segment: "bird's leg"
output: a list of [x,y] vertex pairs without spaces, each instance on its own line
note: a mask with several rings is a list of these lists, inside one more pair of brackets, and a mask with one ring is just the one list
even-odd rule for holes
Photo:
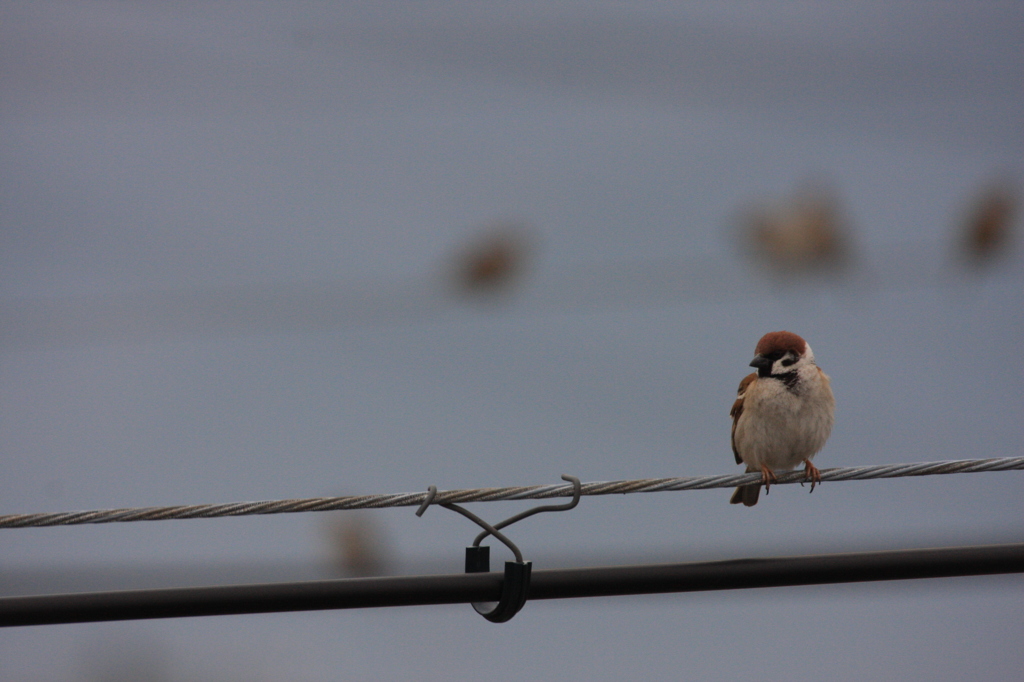
[[761,465],[762,481],[765,486],[765,494],[767,495],[770,487],[770,483],[776,483],[777,479],[773,471],[766,465]]
[[821,477],[820,472],[812,463],[809,458],[804,460],[805,466],[805,478],[811,482],[811,488],[810,492],[813,492],[815,485],[821,483]]

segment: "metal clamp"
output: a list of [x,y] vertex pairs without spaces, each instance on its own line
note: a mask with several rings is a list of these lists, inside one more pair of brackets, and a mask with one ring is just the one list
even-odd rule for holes
[[[466,548],[465,573],[490,572],[489,546],[480,546],[481,541],[489,535],[493,535],[513,552],[516,561],[506,561],[500,601],[496,602],[477,602],[472,604],[473,608],[488,620],[496,623],[507,622],[519,612],[528,598],[532,566],[532,562],[524,561],[521,551],[499,530],[537,513],[552,511],[564,511],[574,508],[579,502],[581,494],[581,481],[576,477],[563,475],[562,479],[573,483],[573,499],[566,504],[541,506],[522,512],[492,526],[464,508],[452,503],[439,503],[443,507],[458,512],[484,529],[474,540],[473,545]],[[420,517],[432,503],[437,494],[436,486],[430,486],[426,497],[416,513]]]

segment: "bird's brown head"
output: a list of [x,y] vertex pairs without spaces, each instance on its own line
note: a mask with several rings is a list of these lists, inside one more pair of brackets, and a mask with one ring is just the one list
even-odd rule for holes
[[766,333],[758,343],[755,350],[755,357],[749,366],[758,368],[758,377],[773,377],[791,381],[796,381],[796,364],[813,363],[813,354],[805,340],[797,334],[785,331]]
[[778,331],[765,334],[759,341],[755,349],[755,354],[758,355],[768,356],[774,354],[782,355],[788,351],[792,352],[796,355],[801,355],[807,346],[806,341],[798,335],[787,331]]

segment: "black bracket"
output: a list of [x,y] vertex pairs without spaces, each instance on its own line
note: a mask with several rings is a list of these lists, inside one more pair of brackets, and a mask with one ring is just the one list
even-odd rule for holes
[[[506,561],[500,602],[472,602],[474,610],[491,622],[500,623],[509,621],[523,606],[528,598],[532,566],[532,561]],[[465,573],[489,572],[489,546],[472,546],[466,548]]]

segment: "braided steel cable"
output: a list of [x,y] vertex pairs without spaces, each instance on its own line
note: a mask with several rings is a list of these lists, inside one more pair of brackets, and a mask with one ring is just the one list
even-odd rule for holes
[[[65,512],[0,515],[0,528],[20,528],[141,521],[205,518],[411,506],[419,506],[429,499],[429,492],[405,493],[190,505]],[[822,482],[1016,470],[1024,470],[1024,457],[945,461],[820,469]],[[583,483],[581,493],[586,496],[725,488],[761,482],[761,473],[646,479]],[[573,484],[558,484],[438,491],[430,503],[438,504],[574,497]],[[802,483],[806,480],[803,471],[778,473],[778,484]]]

